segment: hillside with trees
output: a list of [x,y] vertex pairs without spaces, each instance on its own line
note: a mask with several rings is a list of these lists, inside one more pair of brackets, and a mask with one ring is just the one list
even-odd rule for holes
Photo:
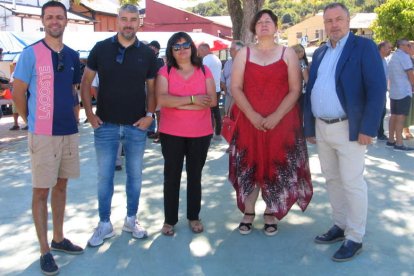
[[[278,17],[283,27],[288,27],[297,23],[308,17],[313,15],[322,10],[325,5],[332,2],[332,0],[266,0],[262,8],[267,8],[272,10]],[[215,0],[209,2],[203,3],[187,10],[192,12],[204,16],[216,16],[229,15],[229,13],[226,0]],[[387,1],[385,0],[346,0],[342,1],[350,10],[351,14],[359,12],[374,12],[374,9]]]

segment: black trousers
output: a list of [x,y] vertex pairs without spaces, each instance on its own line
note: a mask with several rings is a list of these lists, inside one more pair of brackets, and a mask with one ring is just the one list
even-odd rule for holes
[[212,117],[213,129],[215,130],[215,134],[218,135],[222,134],[221,133],[222,122],[221,121],[221,116],[219,106],[219,101],[221,96],[221,92],[217,92],[217,104],[216,106],[211,108]]
[[176,136],[160,133],[160,137],[162,152],[164,159],[164,204],[165,224],[175,225],[178,221],[179,196],[181,177],[183,167],[184,157],[186,161],[187,185],[187,220],[198,220],[201,207],[201,193],[202,195],[201,182],[202,170],[205,163],[209,146],[210,145],[211,135],[194,138],[189,138]]
[[386,113],[386,107],[384,107],[381,119],[380,125],[378,130],[377,137],[383,136],[384,134],[384,121]]

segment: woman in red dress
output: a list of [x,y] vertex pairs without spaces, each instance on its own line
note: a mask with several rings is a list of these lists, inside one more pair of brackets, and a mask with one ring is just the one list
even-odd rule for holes
[[313,191],[310,175],[306,143],[303,133],[299,107],[297,102],[301,92],[302,78],[298,58],[293,50],[277,44],[274,37],[277,30],[277,18],[271,10],[260,10],[253,19],[250,28],[257,38],[257,44],[241,49],[234,62],[232,74],[232,93],[236,103],[232,111],[233,116],[237,121],[234,138],[230,144],[229,171],[229,179],[236,191],[238,208],[243,212],[244,216],[239,226],[240,234],[249,234],[252,230],[252,225],[255,215],[255,205],[260,190],[266,205],[266,209],[264,213],[264,234],[271,236],[277,234],[277,222],[285,216],[296,201],[304,212],[312,197]]

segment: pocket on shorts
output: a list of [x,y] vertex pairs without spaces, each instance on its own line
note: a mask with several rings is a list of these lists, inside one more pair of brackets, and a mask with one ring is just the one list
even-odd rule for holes
[[30,133],[29,132],[28,140],[28,144],[29,150],[31,153],[35,153],[39,152],[42,148],[41,138],[38,137],[40,136]]
[[70,141],[69,146],[69,150],[70,154],[74,156],[75,158],[79,158],[79,134],[74,134],[69,137]]

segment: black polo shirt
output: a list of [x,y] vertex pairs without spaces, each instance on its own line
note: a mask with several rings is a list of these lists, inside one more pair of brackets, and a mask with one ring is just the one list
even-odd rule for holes
[[135,43],[127,48],[125,48],[118,42],[117,35],[99,42],[92,49],[88,57],[87,66],[98,73],[99,79],[99,89],[97,103],[97,114],[102,121],[117,124],[131,125],[146,115],[146,95],[145,84],[146,80],[155,78],[157,70],[156,63],[156,58],[153,50],[136,39]]

